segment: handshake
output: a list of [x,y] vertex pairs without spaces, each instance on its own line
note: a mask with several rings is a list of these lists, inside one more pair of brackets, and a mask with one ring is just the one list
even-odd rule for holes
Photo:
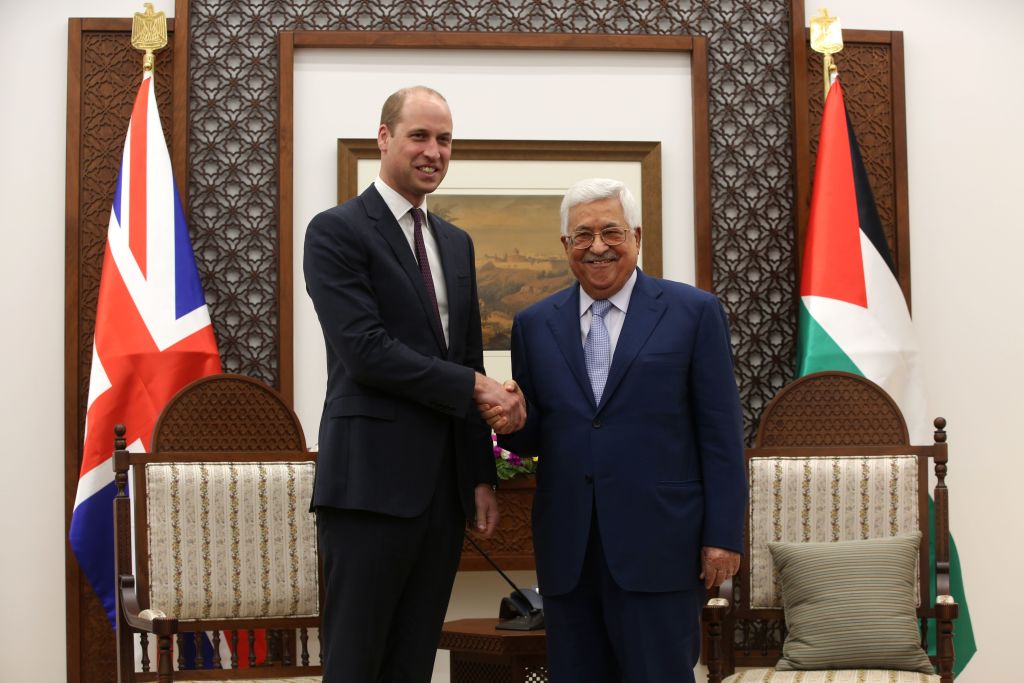
[[526,407],[524,395],[515,381],[509,380],[502,384],[478,372],[476,376],[473,396],[482,417],[496,434],[508,434],[519,430],[524,426],[526,419]]

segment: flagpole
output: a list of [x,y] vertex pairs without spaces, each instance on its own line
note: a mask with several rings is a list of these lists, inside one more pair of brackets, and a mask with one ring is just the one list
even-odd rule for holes
[[837,71],[837,67],[832,55],[841,51],[843,47],[841,25],[838,17],[831,16],[826,8],[821,8],[819,15],[810,20],[811,46],[813,50],[823,55],[823,68],[824,96],[827,96]]
[[131,42],[133,48],[145,52],[143,59],[143,73],[153,72],[155,68],[155,57],[154,52],[164,48],[168,44],[166,16],[164,12],[154,12],[153,3],[144,3],[145,12],[135,13],[133,19]]

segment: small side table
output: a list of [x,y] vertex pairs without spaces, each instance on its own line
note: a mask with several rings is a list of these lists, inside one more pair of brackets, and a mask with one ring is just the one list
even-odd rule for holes
[[451,651],[451,683],[548,683],[545,631],[513,631],[495,630],[498,619],[462,619],[444,623],[438,648]]

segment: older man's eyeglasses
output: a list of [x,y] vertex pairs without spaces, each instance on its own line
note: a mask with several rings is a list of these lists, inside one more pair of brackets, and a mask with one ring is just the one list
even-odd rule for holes
[[598,234],[599,234],[603,243],[607,246],[616,246],[625,242],[628,231],[626,229],[617,227],[609,227],[603,229],[598,233],[582,230],[572,233],[568,238],[574,249],[586,249],[592,246]]

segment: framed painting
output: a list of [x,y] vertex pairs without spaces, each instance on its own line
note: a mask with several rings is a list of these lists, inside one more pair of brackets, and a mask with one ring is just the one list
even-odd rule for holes
[[[453,158],[444,182],[427,200],[428,211],[465,229],[474,240],[485,354],[490,374],[507,360],[513,317],[517,311],[574,283],[560,240],[560,203],[566,188],[585,177],[612,177],[625,182],[641,204],[643,235],[640,263],[645,272],[658,276],[662,275],[660,142],[521,141],[513,140],[455,140]],[[338,202],[343,203],[371,183],[379,171],[379,152],[375,139],[338,139]]]

